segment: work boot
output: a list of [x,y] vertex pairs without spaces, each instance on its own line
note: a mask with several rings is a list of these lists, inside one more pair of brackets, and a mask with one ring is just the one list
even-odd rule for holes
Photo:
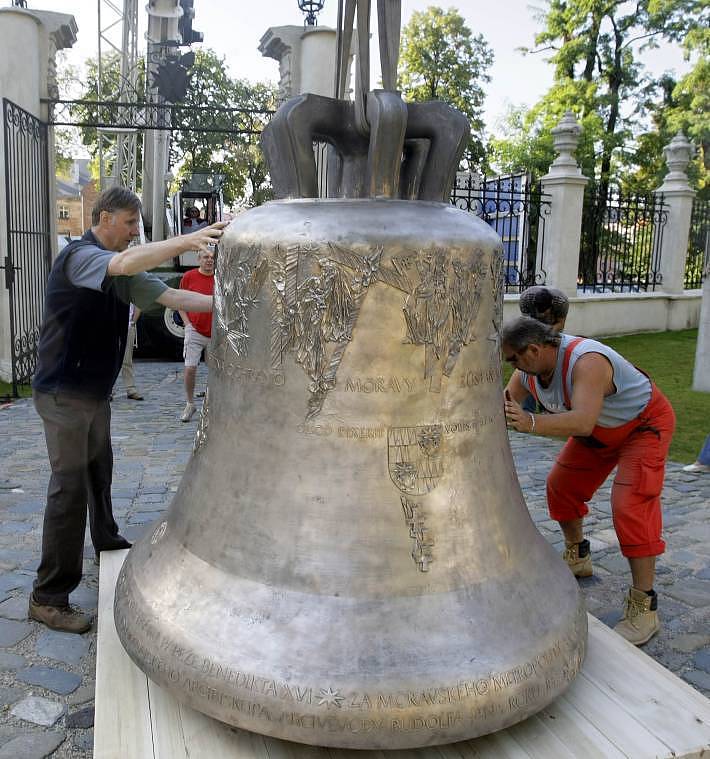
[[30,619],[37,621],[54,630],[78,634],[86,633],[91,628],[91,618],[69,605],[59,606],[40,604],[34,599],[34,595],[30,594],[28,613]]
[[593,572],[590,545],[589,541],[585,539],[579,543],[566,543],[566,548],[562,556],[563,559],[568,565],[575,577],[587,577],[592,576]]
[[623,618],[613,629],[631,643],[638,646],[645,644],[660,630],[660,624],[657,612],[657,596],[654,590],[650,595],[631,586],[626,599]]
[[193,403],[187,402],[180,418],[182,422],[189,422],[196,411],[196,407]]

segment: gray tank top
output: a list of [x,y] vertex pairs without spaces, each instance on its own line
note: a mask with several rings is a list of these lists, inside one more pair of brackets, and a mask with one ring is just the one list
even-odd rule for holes
[[[572,373],[577,360],[583,355],[589,353],[598,353],[606,357],[612,366],[613,374],[613,382],[617,392],[605,397],[597,423],[601,427],[618,427],[637,417],[649,402],[652,390],[650,380],[622,356],[612,349],[595,340],[584,338],[572,350],[566,379],[568,395],[572,397]],[[552,413],[560,413],[566,411],[562,383],[562,373],[565,352],[571,341],[577,339],[572,335],[562,334],[555,371],[549,387],[545,388],[534,378],[537,395],[543,406]],[[521,371],[524,386],[529,387],[529,375]]]

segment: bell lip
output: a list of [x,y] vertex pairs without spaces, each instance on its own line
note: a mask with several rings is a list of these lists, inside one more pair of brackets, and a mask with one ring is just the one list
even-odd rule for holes
[[[357,692],[361,685],[364,693],[377,693],[376,683],[367,680],[338,682],[338,677],[330,678],[330,683],[304,677],[302,683],[281,679],[279,671],[266,667],[253,677],[278,684],[284,682],[311,690],[315,699],[303,704],[287,702],[239,683],[239,675],[225,679],[225,672],[249,672],[248,662],[239,660],[239,655],[219,663],[216,650],[185,647],[181,625],[169,622],[152,630],[137,621],[152,615],[151,591],[147,593],[140,576],[149,571],[146,565],[137,577],[130,566],[137,553],[132,552],[121,572],[115,597],[116,625],[120,640],[133,661],[153,680],[190,706],[222,722],[257,733],[305,744],[354,749],[404,749],[445,744],[470,739],[506,728],[529,717],[547,706],[566,690],[581,667],[587,648],[587,617],[581,592],[573,609],[572,599],[567,599],[569,607],[545,637],[522,649],[520,659],[510,659],[506,669],[489,673],[491,699],[480,693],[481,699],[467,695],[452,703],[428,703],[402,709],[389,703],[369,712],[325,708],[317,702],[318,685],[328,686],[334,692]],[[398,681],[387,679],[391,673],[380,676],[389,684],[384,696],[398,691],[418,693],[431,690],[444,691],[449,680],[440,677],[441,672],[431,671],[422,675],[422,683],[417,684],[413,672]],[[358,733],[342,728],[362,718],[380,721],[389,728],[376,734]],[[527,656],[541,668],[530,677],[509,679]],[[469,666],[467,673],[458,668],[451,683],[472,682],[483,672]],[[285,715],[304,715],[318,726],[312,728],[288,721]],[[406,725],[414,725],[409,732],[388,729],[403,718]],[[416,727],[426,716],[432,726],[438,720],[441,727],[436,729]],[[473,711],[490,705],[492,712],[473,719]],[[217,670],[202,675],[203,661],[213,662]],[[508,688],[494,691],[494,676],[502,678]],[[451,724],[451,713],[469,715],[463,722]],[[331,726],[328,717],[341,719],[337,730]],[[514,709],[506,709],[510,697],[519,700]],[[184,651],[193,651],[194,661],[185,660]],[[525,694],[530,687],[536,688],[534,697]],[[261,717],[264,712],[274,715],[275,719]],[[175,650],[184,652],[174,656],[166,652]],[[241,705],[229,708],[234,700]]]

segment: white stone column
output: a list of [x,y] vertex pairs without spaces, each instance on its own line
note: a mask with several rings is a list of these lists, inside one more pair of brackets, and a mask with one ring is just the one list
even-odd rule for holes
[[[325,27],[280,26],[268,28],[260,40],[259,49],[263,56],[272,58],[278,61],[280,74],[279,89],[279,100],[283,102],[299,94],[308,93],[332,97],[334,93],[334,75],[336,60],[336,33],[334,29]],[[356,34],[354,33],[351,50],[356,43]]]
[[[56,96],[56,78],[55,55],[58,50],[72,46],[76,39],[77,26],[73,16],[56,12],[28,10],[17,7],[0,8],[0,103],[4,97],[43,121],[48,121],[48,108],[40,99]],[[0,278],[0,378],[7,380],[11,379],[11,347],[9,299],[2,270]],[[4,141],[1,137],[5,123],[0,123],[0,261],[3,265],[7,256],[8,221],[5,214],[6,202]],[[53,247],[52,254],[56,254],[55,205],[54,183],[55,169],[52,134],[49,130],[49,197],[50,241]],[[5,119],[0,108],[0,122]]]
[[545,272],[545,284],[561,290],[570,297],[576,297],[580,246],[582,209],[584,190],[588,180],[582,173],[573,154],[577,147],[581,133],[581,128],[572,112],[567,111],[557,127],[552,130],[554,146],[558,156],[551,165],[549,171],[541,180],[543,193],[549,195],[551,204],[550,214],[545,219],[544,240],[539,236],[537,263],[538,272]]
[[671,294],[681,294],[684,289],[684,277],[688,246],[690,221],[695,193],[689,186],[686,170],[694,150],[692,145],[680,131],[664,149],[664,154],[669,171],[662,185],[654,192],[658,198],[662,195],[668,211],[666,224],[662,227],[662,237],[660,255],[660,272],[662,277],[661,286],[664,292]]
[[[279,101],[282,103],[293,97],[305,93],[333,97],[335,90],[334,73],[336,69],[336,33],[334,29],[326,27],[279,26],[269,28],[261,38],[259,48],[261,54],[279,61],[280,80],[279,85]],[[318,180],[319,197],[327,197],[327,179],[328,149],[325,143],[317,143],[314,147]],[[357,41],[357,30],[354,30],[351,45],[351,54],[348,60],[348,73]],[[349,85],[349,72],[345,87],[347,93]]]
[[704,270],[704,280],[702,292],[702,301],[696,349],[693,382],[693,390],[706,392],[710,392],[710,257],[706,257],[706,264]]

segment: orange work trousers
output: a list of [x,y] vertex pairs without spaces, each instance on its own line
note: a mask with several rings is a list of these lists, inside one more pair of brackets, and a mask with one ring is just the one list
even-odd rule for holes
[[590,438],[570,438],[561,451],[547,479],[547,494],[549,513],[554,520],[565,522],[585,517],[589,510],[587,503],[616,466],[617,468],[611,491],[612,519],[622,552],[625,557],[638,558],[661,555],[666,546],[662,538],[661,494],[665,472],[665,463],[675,424],[675,414],[667,398],[653,384],[651,398],[646,407],[637,418],[622,426],[613,428],[595,427]]

